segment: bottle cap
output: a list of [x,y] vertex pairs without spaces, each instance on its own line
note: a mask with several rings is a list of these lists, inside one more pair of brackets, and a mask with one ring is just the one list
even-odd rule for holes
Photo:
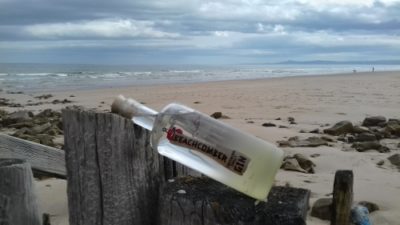
[[132,99],[119,95],[114,101],[111,107],[111,111],[131,120],[136,124],[145,128],[146,129],[151,131],[153,128],[155,117],[158,113],[154,110]]
[[129,119],[131,119],[135,116],[153,116],[157,114],[157,112],[151,108],[147,107],[140,103],[135,100],[129,98],[125,98],[123,95],[119,95],[114,101],[112,104],[111,109],[112,113],[116,113],[120,115]]

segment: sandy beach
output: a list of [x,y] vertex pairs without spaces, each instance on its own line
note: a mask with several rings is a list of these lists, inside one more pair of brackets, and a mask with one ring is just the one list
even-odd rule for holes
[[[295,136],[302,138],[322,135],[307,132],[316,129],[324,130],[339,121],[348,120],[355,124],[361,124],[365,117],[379,115],[388,118],[400,119],[400,72],[370,72],[362,73],[262,79],[264,80],[224,81],[191,84],[163,85],[118,88],[113,87],[101,89],[46,93],[22,94],[14,94],[0,93],[2,97],[24,105],[29,101],[40,102],[34,96],[45,94],[53,94],[51,101],[55,99],[67,99],[73,102],[66,104],[44,104],[33,106],[25,106],[24,109],[31,110],[35,113],[47,108],[58,110],[68,105],[81,105],[87,108],[95,108],[102,111],[109,111],[113,99],[120,94],[137,100],[156,110],[160,110],[169,103],[178,102],[207,114],[221,112],[230,118],[221,120],[235,127],[275,144],[279,141]],[[308,147],[282,147],[286,155],[300,153],[309,157],[314,154],[320,155],[310,159],[315,163],[314,174],[303,173],[281,169],[276,178],[276,184],[311,189],[310,206],[318,199],[331,196],[335,171],[343,169],[351,169],[354,173],[354,201],[369,201],[377,204],[381,209],[371,214],[372,224],[389,225],[398,225],[400,220],[400,187],[399,170],[388,162],[387,157],[400,152],[399,146],[400,138],[395,139],[385,139],[381,141],[392,151],[384,154],[376,151],[359,152],[336,140],[330,146]],[[41,181],[37,184],[42,211],[51,214],[52,225],[68,225],[65,181],[50,179]],[[307,225],[329,225],[329,221],[319,219],[308,215]],[[267,122],[274,123],[277,127],[265,127],[261,125]],[[20,108],[1,107],[9,112]],[[295,124],[289,124],[288,117],[295,118]],[[384,164],[377,167],[377,163],[384,159]],[[279,125],[286,127],[279,129]]]

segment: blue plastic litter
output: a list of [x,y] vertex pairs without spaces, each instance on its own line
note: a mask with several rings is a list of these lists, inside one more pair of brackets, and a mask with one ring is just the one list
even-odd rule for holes
[[354,225],[372,225],[372,224],[369,219],[369,212],[367,208],[363,206],[359,205],[357,205],[353,207],[351,211],[351,218]]

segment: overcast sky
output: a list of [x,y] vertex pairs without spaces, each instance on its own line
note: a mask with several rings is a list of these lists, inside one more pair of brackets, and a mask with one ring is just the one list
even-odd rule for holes
[[0,62],[84,63],[121,64],[226,64],[274,62],[288,60],[336,60],[340,61],[353,60],[400,60],[400,0],[237,0],[221,0],[217,1],[201,0],[113,0],[0,0]]

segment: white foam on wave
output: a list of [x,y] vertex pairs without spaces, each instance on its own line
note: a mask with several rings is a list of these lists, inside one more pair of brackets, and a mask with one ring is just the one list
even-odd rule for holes
[[135,76],[139,76],[146,75],[147,76],[148,75],[152,75],[152,72],[148,71],[142,71],[140,72],[131,72],[130,74]]
[[176,73],[200,73],[203,71],[199,70],[170,70],[167,72]]
[[53,73],[17,73],[14,75],[19,76],[48,76],[52,74]]
[[98,75],[98,76],[106,78],[116,78],[124,76],[118,73],[105,73],[103,74]]

